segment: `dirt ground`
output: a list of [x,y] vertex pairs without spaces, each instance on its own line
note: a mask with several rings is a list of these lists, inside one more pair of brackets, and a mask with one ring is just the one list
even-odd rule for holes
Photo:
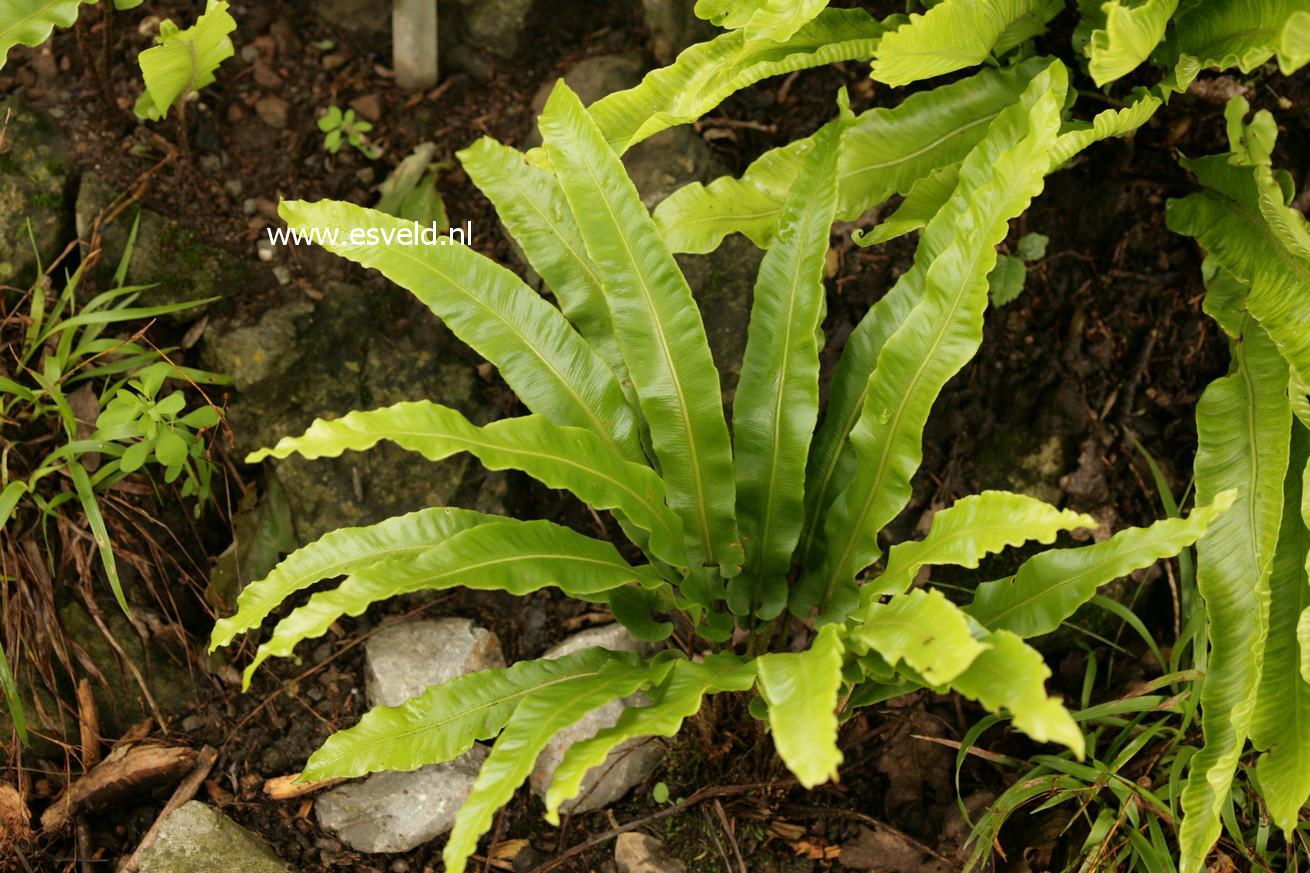
[[[1227,367],[1226,345],[1200,307],[1200,256],[1194,244],[1164,228],[1164,201],[1190,189],[1174,157],[1223,151],[1222,106],[1184,94],[1132,140],[1103,142],[1047,181],[1047,189],[1011,230],[1010,247],[1027,231],[1047,234],[1051,242],[1018,301],[989,313],[983,350],[943,393],[930,420],[913,502],[893,527],[897,538],[915,533],[925,512],[983,488],[1037,483],[1116,528],[1150,522],[1162,512],[1150,475],[1121,429],[1132,430],[1162,465],[1177,495],[1187,486],[1195,444],[1193,409],[1203,387]],[[358,155],[325,157],[310,108],[358,100],[378,110],[374,138],[394,156],[430,139],[443,160],[484,133],[521,146],[531,126],[530,100],[540,84],[583,57],[641,48],[646,40],[636,4],[540,3],[524,51],[510,62],[493,61],[486,82],[458,73],[427,94],[410,96],[377,72],[381,59],[297,3],[252,5],[239,19],[238,45],[257,45],[264,70],[258,78],[236,64],[206,90],[191,138],[193,162],[174,160],[154,172],[141,202],[252,262],[258,230],[243,209],[244,200],[337,198],[371,203]],[[539,801],[523,790],[496,823],[493,842],[528,839],[511,864],[514,870],[610,870],[612,842],[560,858],[616,826],[644,819],[695,870],[746,869],[753,871],[840,869],[833,851],[880,822],[915,860],[895,869],[953,869],[949,853],[967,832],[955,801],[954,750],[915,736],[958,741],[982,713],[966,701],[922,693],[863,711],[842,728],[842,782],[806,793],[790,783],[739,700],[722,699],[693,720],[648,782],[609,810],[577,817],[558,830],[543,823]],[[597,620],[582,606],[544,592],[520,602],[497,594],[460,592],[381,604],[301,656],[263,668],[247,695],[202,665],[211,616],[198,595],[203,568],[231,539],[227,520],[213,516],[184,537],[193,570],[173,593],[190,648],[186,661],[197,687],[191,715],[170,726],[169,741],[217,748],[219,760],[198,796],[266,838],[280,855],[303,870],[438,871],[441,840],[399,856],[359,856],[320,830],[306,800],[270,801],[262,791],[264,780],[294,772],[329,733],[358,719],[362,640],[389,620],[416,614],[470,616],[499,635],[509,660],[535,655],[561,632]],[[55,40],[53,57],[73,59],[67,68],[35,52],[16,52],[0,79],[0,92],[20,86],[72,135],[74,170],[92,169],[125,189],[165,158],[175,133],[169,125],[134,127],[107,116],[81,72],[71,34]],[[848,85],[856,111],[899,99],[903,92],[871,86],[865,65],[847,63],[762,82],[725,102],[699,128],[731,131],[709,143],[738,172],[764,150],[808,134],[829,116],[836,87]],[[865,251],[835,233],[836,269],[829,281],[827,372],[855,322],[911,263],[912,239]],[[293,248],[292,282],[234,289],[219,306],[251,315],[343,276],[370,286],[384,281],[322,252]],[[169,788],[98,814],[89,826],[89,850],[102,861],[130,852],[157,816]],[[514,263],[493,213],[455,163],[439,186],[453,217],[473,222],[476,248],[504,263]],[[1310,167],[1310,111],[1304,75],[1289,94],[1276,162],[1291,171],[1303,192]],[[1035,820],[1007,835],[1011,869],[1047,869],[1049,820]],[[1004,788],[1015,772],[971,757],[959,776],[959,791],[975,809]],[[1176,617],[1168,585],[1143,587],[1138,611],[1159,639],[1172,640]],[[1068,645],[1047,654],[1056,670],[1051,689],[1076,697],[1083,672],[1081,651]],[[675,799],[714,785],[723,795],[662,818],[648,788],[663,780]],[[63,761],[24,761],[37,796],[52,796],[68,776]],[[532,493],[537,514],[588,526],[586,513],[542,489]],[[1127,657],[1097,690],[1098,700],[1122,693],[1150,671]],[[254,103],[271,92],[292,103],[286,128],[276,130],[259,120]],[[44,844],[33,869],[72,870],[72,838]],[[1037,748],[1017,734],[994,730],[982,745],[1020,758]],[[260,474],[229,457],[228,506]],[[118,37],[123,58],[146,47],[146,38],[127,28]],[[120,95],[134,94],[130,65],[120,63],[114,87]],[[321,40],[345,61],[325,70]],[[1277,109],[1269,89],[1260,88],[1252,103]],[[233,655],[238,668],[252,652],[250,645]],[[1079,104],[1101,109],[1094,92]]]

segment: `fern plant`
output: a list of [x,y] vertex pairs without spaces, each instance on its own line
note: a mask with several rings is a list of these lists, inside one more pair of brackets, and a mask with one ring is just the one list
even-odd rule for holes
[[[290,226],[341,229],[330,249],[409,288],[458,336],[494,365],[532,413],[477,427],[453,409],[420,400],[323,421],[250,457],[332,457],[386,440],[435,460],[468,451],[492,469],[516,468],[613,516],[647,561],[630,565],[613,545],[558,525],[440,507],[333,533],[297,551],[240,595],[237,612],[214,627],[213,649],[256,627],[286,598],[326,578],[346,576],[278,621],[244,673],[247,686],[257,665],[387,596],[459,585],[524,594],[549,586],[608,608],[641,640],[665,641],[677,623],[691,643],[650,657],[599,649],[462,676],[395,707],[377,707],[314,753],[301,778],[351,777],[444,761],[498,735],[445,848],[447,870],[460,873],[499,809],[522,784],[549,738],[596,707],[644,689],[652,705],[626,710],[618,723],[569,749],[545,797],[549,821],[612,747],[633,736],[673,736],[708,694],[755,689],[781,759],[807,788],[838,776],[838,724],[852,710],[920,687],[951,688],[1012,719],[1028,735],[1083,753],[1083,736],[1065,708],[1043,688],[1050,670],[1022,638],[1050,632],[1107,582],[1194,542],[1233,500],[1222,493],[1184,519],[1167,519],[1084,548],[1046,550],[1024,562],[1012,577],[983,582],[963,607],[915,579],[933,564],[975,567],[986,554],[1095,523],[1090,518],[1022,495],[991,491],[969,497],[938,513],[926,538],[881,550],[877,535],[908,503],[928,411],[946,381],[970,359],[980,341],[996,244],[1036,193],[1059,150],[1067,71],[1057,61],[1040,70],[962,160],[954,192],[924,230],[913,267],[870,312],[846,346],[819,424],[819,355],[824,311],[823,264],[838,197],[841,125],[819,132],[786,197],[774,243],[761,265],[730,431],[701,319],[691,291],[603,130],[564,83],[557,84],[539,121],[551,174],[531,166],[518,151],[484,138],[459,157],[558,300],[558,309],[505,269],[467,247],[354,245],[349,228],[398,229],[404,222],[382,213],[339,202],[284,202],[279,209]],[[786,610],[818,628],[804,652],[770,650]],[[730,646],[734,628],[748,632],[741,648]]]
[[1200,191],[1168,204],[1168,223],[1172,230],[1195,237],[1206,253],[1204,308],[1231,340],[1231,372],[1208,386],[1197,408],[1198,451],[1195,468],[1198,499],[1224,491],[1236,492],[1235,510],[1219,521],[1197,549],[1197,585],[1207,607],[1209,648],[1200,698],[1205,744],[1194,757],[1182,800],[1182,871],[1199,871],[1223,827],[1230,788],[1248,739],[1259,754],[1254,770],[1269,816],[1293,844],[1302,809],[1310,798],[1310,502],[1310,397],[1310,223],[1289,203],[1294,189],[1289,175],[1272,167],[1271,156],[1278,129],[1270,112],[1261,110],[1247,124],[1248,101],[1238,96],[1227,107],[1230,153],[1183,161],[1200,184]]

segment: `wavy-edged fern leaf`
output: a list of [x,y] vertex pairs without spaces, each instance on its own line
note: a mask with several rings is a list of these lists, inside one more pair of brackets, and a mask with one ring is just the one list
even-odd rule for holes
[[[1301,235],[1310,240],[1305,220],[1284,203],[1269,168],[1235,164],[1225,154],[1181,161],[1195,174],[1203,187],[1198,193],[1167,203],[1167,222],[1171,230],[1194,237],[1213,259],[1250,286],[1244,305],[1276,343],[1283,356],[1303,380],[1310,372],[1310,296],[1303,292],[1310,284],[1310,251],[1300,251]],[[1267,175],[1263,185],[1258,174]]]
[[626,460],[606,445],[602,438],[589,429],[558,426],[541,414],[497,420],[479,428],[458,411],[429,401],[410,401],[371,411],[355,411],[333,420],[317,419],[302,436],[282,438],[275,447],[254,452],[246,461],[253,464],[268,457],[285,458],[295,453],[307,459],[339,456],[345,451],[364,451],[385,439],[436,462],[459,452],[469,452],[491,470],[519,469],[551,488],[565,489],[597,509],[617,509],[629,520],[650,533],[650,553],[675,567],[687,566],[681,519],[664,504],[664,484],[651,468]]
[[502,222],[523,250],[530,264],[552,291],[566,317],[614,371],[626,392],[627,373],[613,328],[600,277],[586,253],[578,226],[555,176],[529,165],[521,152],[486,136],[456,154],[475,185],[491,200]]
[[523,660],[506,669],[486,670],[460,676],[432,688],[398,706],[375,706],[353,727],[334,733],[308,760],[300,779],[308,781],[356,777],[379,771],[410,771],[429,764],[446,762],[469,750],[475,741],[491,739],[500,732],[521,700],[536,691],[549,686],[597,675],[604,666],[615,661],[632,665],[637,664],[636,652],[613,652],[600,648],[589,648],[555,659]]
[[882,594],[899,594],[909,590],[919,570],[927,565],[948,564],[976,569],[983,557],[1031,540],[1051,544],[1060,531],[1096,527],[1097,523],[1091,516],[1057,508],[1037,499],[1020,494],[990,490],[962,498],[949,507],[934,514],[928,534],[923,540],[902,542],[889,550],[886,569],[880,576],[861,587],[862,612]]
[[413,293],[461,339],[494,365],[528,408],[545,415],[558,424],[591,428],[625,458],[642,461],[637,420],[613,372],[558,311],[511,272],[462,244],[436,245],[394,244],[402,232],[413,234],[413,223],[370,209],[335,201],[282,201],[278,212],[292,229],[307,233],[315,228],[324,247],[363,266],[374,268]]
[[710,21],[717,26],[731,30],[742,29],[747,41],[762,40],[784,41],[791,38],[797,30],[816,16],[827,6],[829,0],[697,0],[694,11],[697,16]]
[[592,768],[602,765],[610,751],[621,744],[637,737],[675,736],[686,718],[698,713],[705,696],[717,693],[749,690],[756,680],[758,662],[729,652],[708,655],[703,662],[675,660],[666,679],[650,695],[650,705],[626,707],[614,725],[603,729],[590,738],[571,745],[556,769],[544,799],[547,821],[558,826],[560,806],[577,795],[586,773]]
[[8,0],[0,6],[0,69],[4,66],[9,51],[16,45],[39,46],[47,40],[55,27],[70,28],[76,23],[82,2],[95,2],[95,0]]
[[[553,585],[574,598],[607,603],[609,592],[634,582],[653,587],[667,584],[650,567],[631,567],[610,543],[584,536],[568,528],[544,520],[522,521],[507,518],[495,525],[475,526],[453,535],[433,548],[353,572],[335,589],[319,592],[276,624],[269,640],[260,645],[244,676],[247,687],[255,669],[270,656],[287,657],[301,640],[322,636],[341,616],[359,616],[371,603],[402,594],[461,586],[481,590],[503,590],[520,596]],[[649,626],[633,630],[640,636],[660,636],[648,618]],[[479,527],[497,528],[494,534],[479,531]],[[663,637],[670,628],[665,623]]]
[[1170,19],[1177,7],[1179,0],[1152,0],[1136,5],[1128,5],[1120,0],[1111,0],[1100,7],[1105,22],[1092,33],[1087,49],[1089,60],[1089,71],[1098,87],[1120,78],[1133,70],[1148,58],[1163,38]]
[[356,571],[370,565],[427,551],[453,535],[476,525],[503,521],[503,517],[450,507],[433,507],[384,520],[371,526],[338,529],[291,553],[262,579],[246,585],[238,597],[236,614],[217,620],[211,635],[210,652],[228,644],[238,635],[258,626],[273,609],[293,594],[320,581]]
[[1284,477],[1288,468],[1290,412],[1287,365],[1266,332],[1242,306],[1243,286],[1236,281],[1209,282],[1205,307],[1232,338],[1233,372],[1208,386],[1197,406],[1198,451],[1195,463],[1197,500],[1208,500],[1223,492],[1235,495],[1234,510],[1219,517],[1197,547],[1197,587],[1206,603],[1210,648],[1200,698],[1205,745],[1193,756],[1187,785],[1180,798],[1184,815],[1180,833],[1181,868],[1184,873],[1204,869],[1204,859],[1219,836],[1221,811],[1252,722],[1269,622],[1270,576],[1282,515]]
[[838,719],[836,711],[842,680],[841,668],[845,649],[838,624],[822,628],[807,651],[765,654],[756,660],[760,691],[768,706],[768,716],[778,754],[803,785],[808,788],[836,779],[843,756],[837,745]]
[[1049,17],[1051,4],[1040,0],[943,0],[926,12],[911,14],[906,23],[884,36],[875,53],[871,74],[874,79],[892,86],[900,86],[981,63],[988,57],[1009,28],[1028,17],[1036,15]]
[[1046,694],[1044,681],[1052,674],[1040,654],[1029,646],[1017,635],[1004,630],[984,634],[977,639],[985,647],[964,670],[949,682],[950,687],[994,712],[1009,711],[1017,727],[1038,742],[1058,742],[1071,749],[1081,761],[1086,751],[1084,735],[1071,715],[1059,700]]
[[1310,798],[1310,684],[1302,678],[1306,665],[1297,636],[1299,618],[1310,606],[1310,576],[1306,565],[1310,556],[1310,496],[1304,488],[1310,481],[1310,431],[1294,422],[1288,470],[1285,477],[1283,515],[1269,578],[1269,617],[1267,641],[1263,652],[1260,681],[1250,732],[1253,746],[1263,752],[1256,763],[1256,775],[1271,818],[1291,841],[1299,820],[1299,813]]
[[1306,48],[1296,40],[1298,13],[1310,12],[1310,0],[1198,0],[1183,5],[1174,17],[1172,26],[1156,57],[1173,71],[1163,84],[1166,91],[1184,91],[1201,69],[1237,67],[1242,73],[1248,73],[1275,56],[1286,45],[1291,53],[1279,58],[1287,68],[1296,69],[1299,48],[1302,53]]
[[212,83],[218,66],[235,52],[230,36],[237,24],[228,11],[228,3],[223,0],[209,0],[205,11],[190,28],[180,29],[168,19],[161,23],[156,46],[142,52],[138,58],[146,89],[135,102],[134,111],[139,118],[157,120],[164,118],[174,103],[188,94]]
[[712,360],[700,314],[680,269],[664,244],[624,167],[576,96],[561,79],[554,88],[539,122],[546,148],[605,289],[616,335],[652,435],[653,447],[664,476],[670,505],[681,515],[696,549],[690,560],[719,565],[727,578],[740,570],[741,554],[734,517],[735,489],[728,432],[722,406],[719,379]]
[[822,130],[804,163],[783,211],[778,241],[764,256],[756,283],[745,351],[734,406],[733,428],[737,491],[737,518],[745,549],[747,569],[728,585],[728,602],[734,613],[772,620],[787,604],[787,576],[803,522],[805,462],[819,409],[819,354],[825,310],[824,267],[836,200],[836,169],[840,144],[840,127]]
[[1009,630],[1025,638],[1051,632],[1094,596],[1098,587],[1174,554],[1197,541],[1231,507],[1236,493],[1230,490],[1209,495],[1210,501],[1193,510],[1187,518],[1165,518],[1145,528],[1127,528],[1104,541],[1089,546],[1041,552],[1024,562],[1014,576],[980,584],[965,611],[991,630]]
[[480,837],[490,829],[495,812],[508,801],[530,774],[537,756],[555,734],[577,721],[591,711],[613,700],[631,695],[645,686],[660,683],[673,665],[668,661],[656,664],[608,661],[595,673],[537,689],[520,701],[482,766],[469,797],[460,810],[442,856],[448,873],[463,873]]
[[[1029,81],[1043,69],[1046,62],[1037,58],[1008,69],[982,71],[960,81],[908,96],[896,107],[870,109],[845,126],[838,169],[837,220],[853,220],[896,193],[907,194],[917,181],[961,159],[981,140],[992,120],[1022,94]],[[721,177],[704,186],[696,182],[680,188],[659,204],[654,213],[664,239],[674,251],[703,252],[715,249],[727,234],[740,231],[763,249],[771,245],[784,200],[796,178],[804,156],[812,149],[818,133],[765,153],[749,166],[741,178]],[[822,129],[842,124],[836,119]]]
[[[870,58],[885,28],[861,9],[825,9],[784,41],[748,40],[742,30],[732,31],[684,50],[672,65],[649,72],[637,87],[605,96],[587,108],[607,144],[620,155],[640,141],[667,128],[695,121],[730,95],[768,77],[842,61]],[[535,164],[547,170],[553,159],[536,148],[527,157]]]
[[850,637],[876,652],[893,667],[902,660],[930,685],[946,685],[963,673],[987,645],[975,639],[967,616],[938,590],[919,588],[890,599],[887,603],[873,603],[850,632]]
[[855,575],[879,557],[876,535],[908,501],[910,479],[920,462],[923,425],[940,389],[971,357],[981,341],[983,313],[987,304],[987,276],[996,260],[995,244],[1006,236],[1009,218],[1020,213],[1043,187],[1067,81],[1063,66],[1055,61],[1028,87],[1020,101],[997,116],[986,136],[963,162],[958,190],[925,231],[916,258],[932,257],[923,273],[923,297],[882,347],[850,438],[858,459],[855,473],[830,506],[823,525],[827,551],[822,564],[804,575],[792,591],[791,608],[801,616],[818,606],[821,616],[838,621],[856,605]]

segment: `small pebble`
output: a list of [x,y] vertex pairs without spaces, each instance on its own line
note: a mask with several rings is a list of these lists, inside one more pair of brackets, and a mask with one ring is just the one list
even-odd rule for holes
[[247,64],[253,64],[259,55],[258,49],[254,44],[248,43],[243,45],[240,51],[240,57],[243,62]]
[[242,194],[243,184],[239,178],[234,178],[224,181],[224,189],[234,198],[238,197]]
[[260,260],[265,262],[269,262],[273,260],[275,256],[273,244],[266,238],[262,238],[257,241],[257,253]]
[[373,184],[375,177],[374,169],[370,166],[366,166],[356,171],[355,176],[362,184],[369,185]]
[[246,198],[242,204],[242,210],[244,214],[249,216],[255,214],[258,208],[254,198]]
[[273,267],[273,273],[280,285],[286,285],[290,283],[291,279],[291,272],[289,268],[284,265],[278,265]]
[[342,66],[346,63],[346,59],[344,55],[338,54],[328,54],[323,57],[321,62],[324,70],[329,71],[336,69]]

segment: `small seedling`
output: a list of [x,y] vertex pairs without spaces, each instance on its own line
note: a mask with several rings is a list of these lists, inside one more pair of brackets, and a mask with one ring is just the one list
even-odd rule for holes
[[336,106],[332,106],[317,122],[319,129],[325,133],[324,148],[334,155],[340,151],[343,140],[371,160],[375,157],[375,153],[363,135],[373,129],[372,124],[357,117],[353,109],[342,110]]

